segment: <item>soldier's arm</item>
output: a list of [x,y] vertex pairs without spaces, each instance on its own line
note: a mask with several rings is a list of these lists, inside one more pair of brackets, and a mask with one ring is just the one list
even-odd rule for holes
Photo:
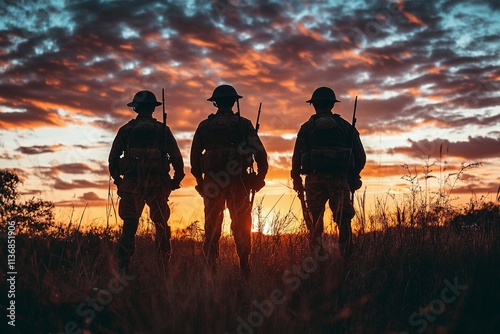
[[300,178],[301,162],[301,158],[305,143],[304,129],[303,125],[298,133],[297,138],[295,142],[292,158],[292,166],[291,175],[292,179]]
[[259,176],[264,179],[268,171],[269,165],[268,167],[267,153],[264,146],[261,141],[256,131],[250,121],[248,121],[247,126],[247,132],[248,140],[254,152],[254,157],[257,164],[257,171]]
[[118,133],[113,142],[108,159],[109,165],[109,170],[111,177],[115,180],[121,180],[121,176],[119,168],[119,163],[120,157],[123,153],[125,149],[124,131],[122,127],[118,132]]
[[185,176],[184,171],[184,165],[181,153],[177,143],[170,129],[167,127],[166,131],[167,141],[167,153],[169,154],[171,163],[174,170],[174,178],[180,182]]
[[203,147],[200,133],[201,123],[195,133],[192,143],[190,155],[191,173],[194,177],[198,180],[202,178],[202,171],[200,158],[201,158],[203,151]]
[[355,167],[355,172],[359,174],[364,167],[366,163],[366,154],[360,138],[359,132],[356,130],[354,131],[353,152]]
[[[354,128],[353,138],[352,145],[352,157],[354,160],[354,172],[358,175],[364,167],[366,163],[366,155],[363,146],[361,142],[360,137],[358,130]],[[346,119],[341,118],[343,127],[347,134],[352,132],[352,126]]]

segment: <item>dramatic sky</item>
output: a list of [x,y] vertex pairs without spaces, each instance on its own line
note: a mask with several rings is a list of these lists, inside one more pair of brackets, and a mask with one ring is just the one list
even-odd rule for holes
[[[38,196],[56,202],[62,218],[73,207],[90,206],[90,221],[104,221],[108,187],[107,156],[117,129],[135,115],[126,105],[138,90],[149,89],[159,96],[165,87],[168,123],[179,143],[185,160],[187,177],[171,198],[173,225],[190,223],[202,213],[201,199],[194,191],[188,160],[192,136],[197,124],[216,109],[206,100],[217,85],[225,83],[233,85],[241,96],[241,114],[255,122],[259,102],[263,102],[260,133],[269,154],[270,168],[267,185],[258,195],[264,198],[266,213],[276,204],[286,210],[293,198],[289,176],[291,153],[298,128],[314,111],[306,102],[315,88],[326,85],[333,88],[341,102],[333,110],[351,121],[354,98],[358,96],[357,124],[368,156],[368,163],[362,175],[368,196],[373,199],[388,193],[403,194],[409,185],[403,178],[406,163],[412,172],[422,175],[424,164],[437,162],[432,171],[434,186],[442,185],[447,175],[458,171],[462,163],[482,162],[482,167],[465,171],[452,193],[470,198],[472,193],[495,195],[500,184],[498,165],[500,161],[500,3],[495,0],[378,1],[236,0],[158,1],[0,0],[0,168],[14,169],[24,181],[22,188],[24,198]],[[161,107],[153,115],[161,120]]]

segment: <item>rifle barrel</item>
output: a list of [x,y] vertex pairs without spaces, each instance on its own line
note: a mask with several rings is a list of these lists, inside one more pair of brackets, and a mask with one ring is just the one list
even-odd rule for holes
[[166,119],[167,117],[165,109],[165,101],[164,88],[162,88],[162,99],[163,115],[163,124],[166,125]]
[[260,102],[258,112],[256,124],[256,131],[257,133],[260,127],[260,123],[259,123],[261,111],[262,102]]
[[[354,147],[355,126],[356,122],[356,116],[357,102],[358,96],[356,96],[354,105],[353,116],[351,127],[350,140],[350,149],[348,162],[348,166],[346,172],[346,177],[348,178],[349,173],[349,169],[351,165],[352,158],[352,154]],[[354,194],[355,190],[352,190],[351,193],[350,200],[352,204],[354,201]]]
[[355,99],[354,108],[353,117],[352,126],[355,127],[356,119],[356,114],[357,102],[358,96],[356,96]]

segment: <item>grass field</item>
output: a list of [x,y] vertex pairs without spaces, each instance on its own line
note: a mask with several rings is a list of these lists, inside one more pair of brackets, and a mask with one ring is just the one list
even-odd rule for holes
[[[478,227],[454,229],[450,227],[389,227],[380,231],[360,234],[356,238],[356,250],[351,260],[344,264],[339,255],[335,235],[326,235],[324,239],[329,255],[318,256],[309,252],[306,234],[300,232],[278,236],[254,234],[252,259],[253,275],[247,283],[240,278],[232,237],[225,237],[222,241],[218,270],[215,275],[205,267],[199,236],[182,235],[173,239],[173,254],[168,270],[157,266],[155,259],[154,243],[149,234],[138,236],[133,275],[118,273],[114,260],[115,234],[109,231],[67,232],[60,235],[16,235],[16,327],[9,326],[10,332],[27,333],[500,333],[500,229],[490,224]],[[6,273],[6,261],[2,261],[2,272]],[[4,280],[2,290],[7,291]]]
[[78,219],[68,224],[56,224],[53,220],[51,203],[35,200],[18,204],[15,188],[18,182],[12,174],[3,173],[0,213],[1,240],[0,267],[2,272],[0,304],[7,314],[0,325],[9,333],[239,333],[491,333],[500,333],[500,205],[491,202],[473,201],[467,206],[453,211],[445,195],[431,202],[416,190],[391,210],[386,205],[387,198],[379,200],[375,213],[364,212],[363,195],[358,196],[354,255],[345,263],[340,257],[334,228],[322,238],[328,254],[320,254],[310,249],[303,225],[290,233],[284,233],[294,216],[277,214],[273,226],[273,235],[254,233],[252,239],[252,276],[247,282],[240,277],[235,247],[231,236],[222,237],[220,255],[216,274],[206,267],[202,251],[203,231],[198,223],[176,233],[172,241],[173,254],[167,269],[156,261],[150,221],[141,222],[132,274],[118,272],[114,254],[119,230],[101,227],[87,228],[83,233]]

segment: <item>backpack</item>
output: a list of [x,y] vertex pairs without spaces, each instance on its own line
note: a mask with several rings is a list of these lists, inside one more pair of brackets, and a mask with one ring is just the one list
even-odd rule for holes
[[204,130],[203,140],[205,147],[205,151],[200,160],[203,173],[225,171],[229,162],[233,161],[237,162],[238,166],[244,169],[250,166],[253,160],[244,151],[242,144],[246,137],[242,132],[243,131],[240,127],[240,123],[239,116],[234,115],[217,115],[211,114],[208,118],[206,126]]
[[125,135],[126,139],[126,145],[124,155],[120,160],[120,173],[132,177],[136,177],[140,182],[143,181],[145,185],[158,184],[161,180],[163,176],[167,174],[169,170],[169,162],[168,155],[161,153],[167,151],[162,140],[164,133],[162,128],[158,126],[159,123],[154,119],[145,119],[143,120],[133,120],[128,123],[129,127]]
[[301,174],[309,174],[315,171],[323,173],[337,173],[346,172],[350,166],[348,165],[351,154],[351,149],[348,144],[349,133],[342,124],[340,116],[336,114],[329,115],[315,115],[311,117],[306,140],[306,148],[301,157]]

